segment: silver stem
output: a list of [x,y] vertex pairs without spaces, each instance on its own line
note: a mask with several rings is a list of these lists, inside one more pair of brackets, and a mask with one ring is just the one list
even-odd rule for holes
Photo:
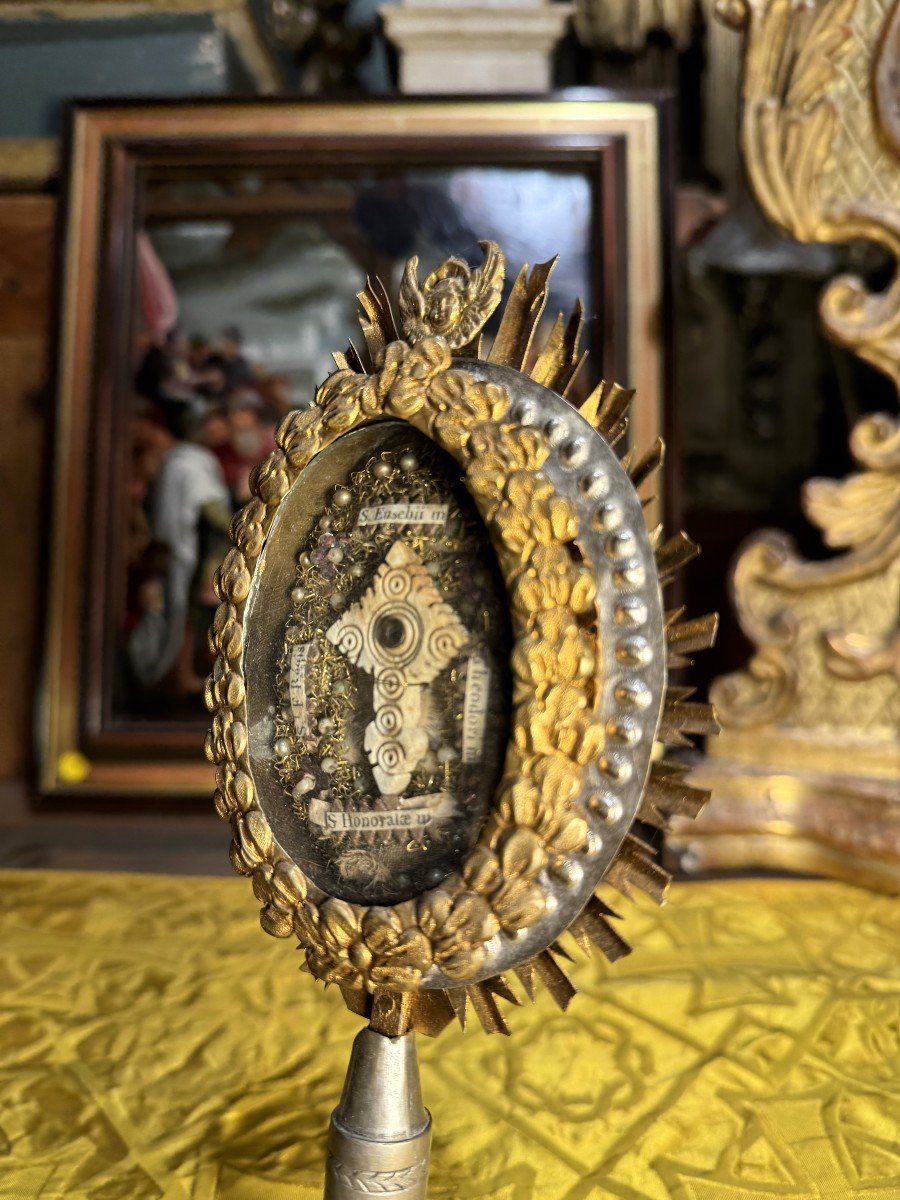
[[392,1038],[366,1028],[355,1037],[340,1103],[331,1115],[324,1200],[359,1200],[370,1195],[388,1196],[393,1200],[425,1200],[431,1139],[431,1117],[422,1102],[414,1033]]

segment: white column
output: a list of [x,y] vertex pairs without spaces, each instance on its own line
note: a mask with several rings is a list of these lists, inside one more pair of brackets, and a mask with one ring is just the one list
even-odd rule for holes
[[457,0],[403,0],[399,5],[381,7],[387,34],[400,53],[400,91],[405,94],[519,93],[536,94],[548,92],[552,83],[552,53],[565,30],[574,5],[543,0],[489,0],[485,3],[461,3]]

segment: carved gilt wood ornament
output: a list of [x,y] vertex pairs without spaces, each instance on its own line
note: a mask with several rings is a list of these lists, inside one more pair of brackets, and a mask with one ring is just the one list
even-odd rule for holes
[[715,638],[716,617],[688,620],[663,608],[661,589],[698,550],[683,533],[666,541],[646,530],[638,488],[660,464],[662,447],[619,459],[631,392],[603,382],[577,411],[564,397],[579,367],[580,307],[568,322],[560,316],[542,348],[534,345],[553,262],[519,272],[486,355],[481,331],[501,300],[505,260],[496,244],[483,242],[484,264],[475,270],[452,258],[418,284],[415,259],[405,268],[400,295],[401,341],[386,292],[376,280],[359,295],[365,348],[336,355],[337,370],[320,386],[311,409],[290,413],[277,432],[277,449],[254,471],[253,497],[231,526],[235,544],[216,576],[220,602],[210,635],[217,663],[206,692],[214,723],[205,748],[217,771],[216,808],[232,824],[234,869],[251,876],[267,933],[300,939],[310,973],[339,987],[348,1006],[382,1034],[437,1033],[470,1006],[487,1032],[509,1032],[498,1000],[518,1003],[514,978],[530,998],[542,982],[563,1009],[573,996],[563,935],[614,960],[631,949],[615,929],[616,911],[595,892],[602,881],[627,896],[637,887],[662,903],[668,879],[634,822],[662,827],[671,813],[694,816],[707,798],[653,748],[715,729],[710,708],[667,686],[666,671]]
[[[762,865],[833,874],[885,890],[900,890],[900,432],[895,416],[866,416],[854,428],[849,445],[861,471],[842,481],[812,480],[804,488],[804,508],[837,556],[816,563],[803,560],[785,536],[772,530],[756,536],[735,563],[732,586],[738,618],[757,650],[745,669],[715,681],[711,692],[724,727],[692,779],[715,788],[720,802],[693,828],[677,826],[670,844],[683,852],[685,865],[704,868]],[[896,86],[900,25],[900,6],[875,0],[818,0],[800,5],[784,0],[730,0],[719,4],[720,14],[744,32],[742,148],[751,187],[768,219],[802,242],[842,242],[860,238],[878,243],[900,263],[900,128]],[[827,285],[820,300],[821,319],[829,337],[872,363],[900,386],[900,272],[882,292],[872,292],[861,279],[844,275]]]
[[[802,242],[844,243],[860,238],[880,244],[896,261],[900,256],[900,159],[892,148],[899,144],[895,81],[888,83],[891,69],[896,70],[898,9],[879,0],[809,0],[801,5],[789,0],[719,0],[718,10],[723,19],[744,32],[741,145],[750,187],[768,220]],[[832,339],[875,365],[900,386],[900,275],[882,292],[874,292],[858,277],[844,275],[830,282],[819,299],[822,324]]]

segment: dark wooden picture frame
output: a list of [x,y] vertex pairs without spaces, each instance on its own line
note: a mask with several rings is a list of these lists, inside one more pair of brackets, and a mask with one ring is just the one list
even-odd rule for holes
[[[251,171],[267,178],[351,178],[365,172],[388,179],[424,168],[542,168],[549,172],[582,172],[591,180],[590,286],[602,315],[587,337],[595,369],[639,389],[635,439],[644,446],[666,430],[671,372],[668,326],[668,211],[671,180],[667,156],[668,103],[664,98],[581,92],[551,100],[411,100],[345,104],[273,101],[76,105],[72,111],[68,147],[69,183],[62,282],[50,578],[45,659],[39,710],[39,787],[44,794],[93,797],[183,797],[208,791],[212,778],[201,751],[204,716],[199,705],[196,721],[136,718],[115,711],[110,701],[124,586],[125,489],[129,452],[136,235],[148,217],[148,198],[156,181],[195,180]],[[440,253],[471,253],[472,247],[445,246]]]

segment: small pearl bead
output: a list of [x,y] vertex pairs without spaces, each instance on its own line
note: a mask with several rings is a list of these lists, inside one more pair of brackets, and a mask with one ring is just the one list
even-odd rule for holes
[[615,754],[601,756],[599,763],[600,770],[616,783],[625,783],[631,778],[632,772],[631,762]]
[[570,888],[577,886],[583,877],[583,870],[580,864],[570,859],[565,859],[552,865],[551,872],[565,887]]
[[607,722],[606,731],[609,737],[614,740],[619,741],[631,746],[635,745],[641,740],[642,730],[640,726],[633,718],[626,716],[612,718]]
[[644,586],[646,574],[642,565],[636,558],[624,563],[613,572],[613,578],[614,586],[621,589]]
[[607,531],[615,529],[621,521],[622,515],[620,507],[615,503],[611,501],[599,506],[592,518],[592,524],[595,529]]
[[599,471],[582,477],[579,482],[579,487],[582,493],[590,499],[600,499],[608,493],[609,489],[609,481],[606,475]]
[[544,425],[544,431],[553,447],[558,446],[567,435],[567,428],[565,424],[561,419],[555,418],[549,418]]
[[351,491],[345,487],[339,487],[334,494],[333,501],[336,506],[342,508],[346,508],[352,503],[353,495]]
[[630,530],[620,530],[609,537],[606,542],[605,549],[607,556],[613,559],[626,558],[635,553],[636,543],[634,535]]
[[635,627],[644,624],[647,619],[647,607],[638,596],[625,599],[614,608],[614,619],[618,625]]
[[651,691],[644,682],[638,679],[625,678],[618,683],[615,690],[615,697],[618,702],[629,706],[642,709],[648,707],[652,699]]
[[616,647],[616,658],[620,662],[632,665],[647,665],[652,661],[653,655],[652,647],[644,637],[634,636],[621,640]]
[[601,836],[591,829],[588,834],[588,853],[594,855],[599,854],[603,848],[603,840]]
[[587,459],[589,451],[588,443],[583,438],[575,438],[563,444],[560,450],[560,460],[565,468],[574,468],[582,466]]
[[409,453],[403,455],[400,460],[400,467],[405,472],[411,472],[417,469],[418,465],[418,461],[414,454]]
[[596,793],[588,800],[588,806],[602,819],[609,824],[613,824],[620,820],[623,814],[623,807],[618,798],[602,793]]

